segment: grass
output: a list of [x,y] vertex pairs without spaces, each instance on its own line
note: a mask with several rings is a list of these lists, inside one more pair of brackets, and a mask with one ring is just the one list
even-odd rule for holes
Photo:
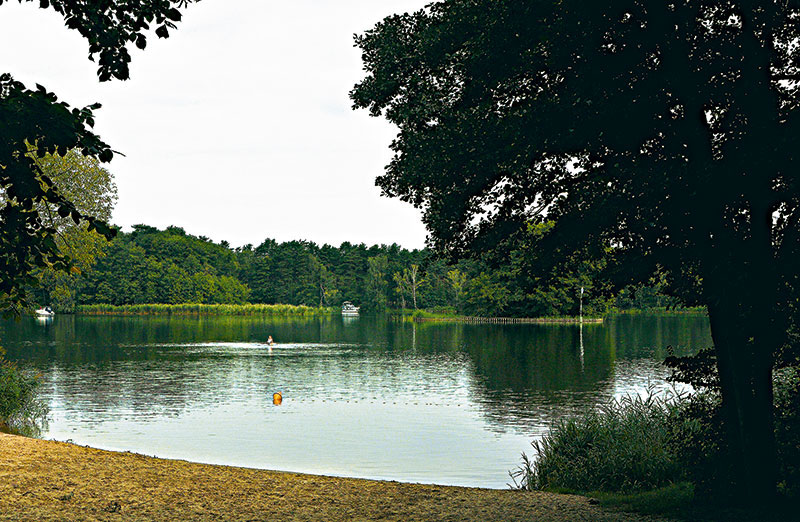
[[183,304],[150,304],[116,305],[103,304],[83,305],[76,306],[75,314],[85,315],[231,315],[302,315],[309,316],[330,314],[334,312],[334,308],[327,308],[311,307],[302,305],[266,304],[205,304],[185,303]]
[[694,486],[689,482],[683,481],[652,490],[636,493],[590,492],[586,495],[596,499],[605,507],[610,507],[627,511],[632,511],[648,515],[665,515],[675,518],[693,520],[697,514],[697,510],[693,508],[694,502]]
[[778,501],[766,511],[762,508],[758,509],[746,509],[710,503],[695,496],[694,487],[690,482],[682,481],[656,489],[634,493],[602,492],[597,491],[586,493],[587,496],[597,499],[602,507],[654,516],[664,517],[687,522],[780,522],[797,519],[796,506],[788,501]]

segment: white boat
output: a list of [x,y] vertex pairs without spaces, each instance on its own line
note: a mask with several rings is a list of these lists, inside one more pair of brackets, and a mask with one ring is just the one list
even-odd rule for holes
[[34,312],[37,317],[51,317],[55,315],[55,314],[49,306],[46,307],[38,309]]
[[359,307],[354,306],[351,302],[347,301],[342,304],[342,316],[355,316],[359,315]]

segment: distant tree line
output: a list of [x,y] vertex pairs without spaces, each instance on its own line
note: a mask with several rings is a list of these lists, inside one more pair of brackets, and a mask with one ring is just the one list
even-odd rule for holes
[[[278,242],[268,238],[259,245],[233,248],[226,242],[215,243],[206,237],[189,235],[180,227],[172,226],[162,230],[146,225],[137,225],[128,233],[119,232],[110,243],[96,230],[61,214],[57,206],[40,203],[40,213],[47,218],[47,226],[57,231],[56,246],[71,262],[71,270],[65,271],[46,263],[32,271],[28,291],[39,305],[49,305],[61,312],[72,312],[78,304],[140,305],[145,304],[277,304],[338,307],[343,301],[351,301],[372,313],[390,308],[419,309],[479,316],[553,316],[578,315],[580,288],[585,288],[584,311],[588,314],[603,313],[611,307],[633,309],[672,306],[677,303],[658,291],[666,283],[660,280],[651,287],[624,290],[613,299],[599,274],[608,264],[604,252],[581,251],[553,268],[541,263],[550,251],[541,242],[553,223],[531,224],[524,230],[468,258],[452,259],[435,255],[431,249],[409,250],[396,245],[365,245],[346,242],[337,247],[305,241]],[[30,154],[36,165],[81,212],[109,222],[117,193],[113,175],[96,160],[73,150],[62,156],[36,155],[32,145]]]
[[578,315],[580,286],[587,289],[583,303],[586,314],[603,313],[610,307],[665,306],[664,297],[651,288],[625,292],[615,301],[595,287],[593,276],[602,262],[577,261],[556,272],[533,277],[532,255],[539,230],[531,229],[528,237],[517,242],[502,256],[467,259],[451,262],[435,256],[429,249],[409,250],[395,244],[369,246],[344,242],[338,247],[299,240],[284,242],[267,239],[257,246],[231,247],[227,242],[215,243],[203,236],[193,236],[175,225],[162,230],[147,225],[135,225],[130,233],[121,232],[95,257],[93,265],[67,280],[42,278],[38,296],[39,304],[48,304],[63,312],[73,311],[75,304],[176,304],[181,303],[234,304],[253,303],[319,306],[339,306],[344,301],[351,301],[369,312],[383,311],[388,308],[431,309],[469,315],[520,316]]

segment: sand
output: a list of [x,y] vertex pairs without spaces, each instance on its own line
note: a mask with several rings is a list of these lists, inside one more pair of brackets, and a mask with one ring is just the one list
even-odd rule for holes
[[657,519],[606,510],[584,497],[546,493],[427,485],[321,476],[203,464],[154,458],[136,454],[105,451],[67,443],[0,434],[0,520],[30,521],[133,520],[183,521],[230,520],[255,521],[289,520],[342,521],[376,520],[385,521],[543,521],[641,521]]

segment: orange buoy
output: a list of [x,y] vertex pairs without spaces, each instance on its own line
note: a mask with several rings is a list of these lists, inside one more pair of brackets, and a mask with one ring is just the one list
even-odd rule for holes
[[276,405],[281,405],[282,401],[282,396],[281,392],[277,392],[273,394],[273,404]]

